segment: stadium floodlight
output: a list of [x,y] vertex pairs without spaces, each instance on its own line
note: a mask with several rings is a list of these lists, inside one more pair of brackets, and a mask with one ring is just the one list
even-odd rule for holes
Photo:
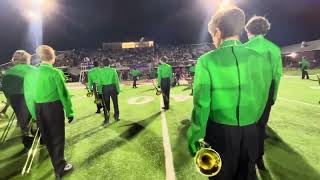
[[291,53],[288,55],[287,56],[292,58],[296,58],[298,54],[294,52],[292,53]]
[[26,13],[26,17],[31,21],[41,21],[42,19],[42,14],[37,12],[29,11],[27,12]]
[[55,9],[56,11],[57,5],[56,0],[24,0],[20,5],[21,11],[28,20],[32,21],[41,19],[45,16],[47,16],[51,14]]
[[236,3],[232,0],[221,0],[218,6],[218,9],[225,9],[231,6],[234,6],[235,4]]

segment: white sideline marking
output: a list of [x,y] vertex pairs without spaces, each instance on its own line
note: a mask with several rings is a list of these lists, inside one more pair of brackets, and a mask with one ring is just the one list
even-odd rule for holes
[[288,98],[279,97],[279,99],[284,101],[297,103],[300,104],[309,106],[313,107],[320,108],[320,105],[316,105],[304,102],[296,100],[286,99]]
[[163,104],[163,100],[160,96],[160,102],[161,118],[162,130],[163,140],[164,152],[165,158],[166,176],[166,180],[175,180],[175,172],[173,162],[173,157],[171,147],[168,130],[166,116],[165,117],[165,112],[162,108]]

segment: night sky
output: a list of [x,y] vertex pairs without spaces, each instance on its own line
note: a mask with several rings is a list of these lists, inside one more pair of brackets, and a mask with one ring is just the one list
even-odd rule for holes
[[[207,32],[205,34],[205,38],[201,38],[201,32],[206,31],[206,17],[208,13],[201,2],[206,0],[58,0],[59,7],[53,14],[45,19],[44,30],[44,43],[48,44],[59,50],[86,48],[95,49],[101,47],[101,42],[138,41],[142,36],[149,40],[154,40],[159,43],[195,43],[207,41],[211,41]],[[318,39],[320,39],[320,0],[238,0],[238,5],[245,10],[248,18],[254,14],[266,16],[272,22],[272,29],[268,36],[268,38],[281,46]],[[28,22],[22,15],[17,6],[19,0],[0,0],[0,62],[3,63],[8,61],[12,54],[17,49],[25,49],[30,50],[26,36],[28,26]]]

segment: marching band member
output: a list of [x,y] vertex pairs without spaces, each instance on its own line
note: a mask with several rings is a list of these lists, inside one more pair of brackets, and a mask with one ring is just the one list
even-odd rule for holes
[[258,16],[254,16],[247,22],[246,29],[249,40],[245,45],[247,47],[252,49],[256,51],[264,56],[266,60],[270,61],[272,65],[272,72],[273,76],[272,81],[269,92],[269,96],[268,101],[263,114],[261,118],[257,124],[259,129],[259,157],[257,163],[257,167],[260,169],[265,170],[265,168],[263,160],[264,148],[265,128],[267,124],[272,106],[275,102],[277,97],[280,81],[282,74],[282,68],[281,51],[279,47],[265,38],[265,34],[266,35],[270,29],[270,24],[268,20],[264,17]]
[[191,95],[192,97],[193,93],[193,86],[195,71],[195,64],[194,62],[190,68],[189,67],[189,71],[191,78],[191,88],[192,88],[190,96]]
[[236,7],[230,7],[218,11],[212,18],[208,26],[210,32],[217,49],[207,53],[199,58],[196,68],[194,84],[194,106],[192,114],[192,124],[188,131],[188,139],[190,149],[193,155],[200,149],[199,140],[203,138],[208,143],[220,154],[223,166],[219,174],[208,179],[237,180],[243,179],[250,180],[256,179],[255,168],[255,163],[257,158],[258,142],[256,122],[261,116],[267,101],[270,86],[272,77],[271,66],[261,55],[253,50],[244,47],[240,41],[240,35],[245,25],[245,16],[244,11]]
[[301,68],[302,74],[302,79],[309,79],[309,75],[308,70],[310,67],[310,62],[305,58],[307,57],[303,56],[301,62],[299,62]]
[[134,67],[132,71],[131,69],[130,75],[131,74],[133,78],[133,88],[137,88],[137,84],[138,76],[142,74],[141,73],[140,71],[135,68],[137,67]]
[[25,51],[21,50],[17,50],[13,55],[12,62],[14,66],[6,71],[3,80],[3,91],[9,103],[12,107],[17,118],[18,123],[21,129],[23,135],[22,137],[22,141],[26,150],[30,148],[32,143],[32,139],[28,138],[27,133],[28,135],[29,128],[28,126],[31,120],[31,115],[28,109],[25,101],[24,92],[24,79],[27,74],[31,73],[37,69],[30,64],[31,55]]
[[114,119],[119,122],[119,111],[118,100],[118,96],[120,92],[120,87],[118,74],[116,70],[116,69],[110,67],[110,63],[108,59],[105,62],[105,67],[101,69],[99,81],[101,83],[102,89],[102,95],[104,106],[104,112],[105,118],[104,122],[105,124],[109,123],[110,107],[110,96],[111,98],[113,103],[114,111]]
[[29,109],[32,115],[32,117],[36,119],[41,135],[49,153],[55,173],[57,179],[61,179],[64,175],[72,170],[73,166],[67,163],[64,157],[65,133],[65,113],[70,124],[74,118],[74,114],[69,93],[65,85],[65,80],[60,71],[53,67],[55,60],[55,52],[51,47],[44,45],[37,48],[37,55],[40,57],[41,63],[37,71],[33,73],[28,74],[24,82],[25,90],[25,98]]
[[[96,60],[93,64],[94,66],[94,68],[89,71],[88,76],[88,88],[90,91],[95,93],[96,99],[102,99],[102,87],[99,82],[99,78],[101,69],[99,66],[99,64]],[[101,108],[103,107],[101,103],[97,103],[96,101],[97,110],[96,113],[101,113]]]
[[170,99],[170,93],[171,81],[173,77],[172,68],[170,65],[160,60],[160,61],[157,72],[158,77],[157,78],[158,83],[158,87],[160,87],[162,91],[162,94],[164,103],[164,107],[162,107],[162,109],[167,110],[169,109]]

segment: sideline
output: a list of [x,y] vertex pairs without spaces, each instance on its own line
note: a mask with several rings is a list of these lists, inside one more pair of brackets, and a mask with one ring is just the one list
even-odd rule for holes
[[166,180],[175,180],[175,172],[173,162],[173,158],[171,146],[170,142],[168,129],[167,124],[166,115],[165,117],[165,112],[162,108],[163,104],[163,100],[161,96],[160,98],[160,102],[161,118],[162,130],[163,140],[164,152],[165,158],[166,176]]

